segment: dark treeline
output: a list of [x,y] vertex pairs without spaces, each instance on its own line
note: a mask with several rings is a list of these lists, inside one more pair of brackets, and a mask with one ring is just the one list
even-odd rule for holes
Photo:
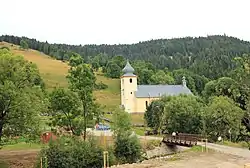
[[106,55],[105,59],[110,59],[118,55],[122,56],[131,60],[142,60],[150,63],[157,69],[165,70],[166,68],[171,71],[178,69],[187,69],[191,72],[212,79],[216,79],[223,76],[227,76],[229,72],[233,69],[235,65],[233,59],[234,58],[250,52],[250,43],[233,37],[217,35],[205,37],[194,38],[190,37],[170,39],[151,40],[134,44],[106,45],[107,44],[99,45],[84,45],[50,44],[46,42],[40,42],[35,39],[5,35],[0,36],[0,41],[4,41],[15,44],[20,45],[21,40],[25,40],[28,44],[29,48],[40,51],[53,57],[60,60],[68,60],[72,53],[72,52],[77,53],[84,57],[85,61],[90,63],[92,61],[93,57],[99,54]]

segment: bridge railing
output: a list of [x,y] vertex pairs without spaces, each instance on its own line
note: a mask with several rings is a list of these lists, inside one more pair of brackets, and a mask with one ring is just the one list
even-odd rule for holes
[[185,146],[190,146],[197,145],[197,142],[202,140],[203,139],[201,135],[194,134],[178,133],[178,134],[174,136],[172,135],[165,135],[163,138],[163,142],[168,143],[166,144],[171,144]]

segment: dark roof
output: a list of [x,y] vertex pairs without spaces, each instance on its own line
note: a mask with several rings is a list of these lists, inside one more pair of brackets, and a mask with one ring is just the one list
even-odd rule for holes
[[192,94],[192,93],[188,87],[181,85],[138,85],[136,93],[136,97],[153,97],[170,96],[175,96],[181,94]]
[[128,60],[127,61],[126,65],[123,69],[122,72],[124,72],[124,74],[133,74],[134,70],[134,69],[130,64]]
[[125,76],[130,77],[135,77],[136,75],[132,73],[127,73],[121,76],[124,76],[127,77]]

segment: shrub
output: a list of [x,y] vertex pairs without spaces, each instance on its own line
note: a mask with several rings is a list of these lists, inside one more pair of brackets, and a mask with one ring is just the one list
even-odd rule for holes
[[1,46],[3,47],[0,47],[0,49],[5,49],[9,51],[10,51],[9,47],[5,46]]
[[[48,168],[59,168],[57,167],[64,168],[79,168],[77,167],[86,168],[101,168],[103,164],[103,150],[101,147],[97,146],[93,139],[90,140],[85,142],[71,137],[72,138],[63,137],[54,142],[50,143],[48,148],[42,149],[40,153],[40,157],[47,158],[47,163],[46,163]],[[36,166],[40,168],[40,161],[38,161]],[[43,164],[45,168],[45,161]],[[111,157],[113,160],[112,156]]]
[[115,143],[115,147],[114,152],[116,157],[120,163],[133,163],[141,159],[141,156],[142,152],[140,143],[137,137],[135,136],[129,136],[129,134],[124,133],[122,134],[118,134],[116,137]]
[[108,87],[108,85],[107,85],[102,82],[95,84],[95,89],[97,90],[101,90],[109,88]]
[[161,141],[159,140],[148,140],[147,142],[146,140],[144,147],[143,146],[144,150],[152,150],[157,147],[160,146]]

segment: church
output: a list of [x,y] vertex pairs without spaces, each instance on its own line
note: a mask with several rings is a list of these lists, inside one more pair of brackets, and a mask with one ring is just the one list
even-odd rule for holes
[[137,82],[137,77],[134,73],[134,69],[130,64],[128,60],[126,64],[126,65],[123,70],[122,69],[123,74],[121,77],[121,105],[127,113],[143,113],[146,111],[146,107],[154,100],[156,100],[162,97],[163,96],[173,96],[181,94],[192,94],[192,93],[188,87],[187,88],[185,77],[183,77],[182,84],[180,85],[138,85]]

